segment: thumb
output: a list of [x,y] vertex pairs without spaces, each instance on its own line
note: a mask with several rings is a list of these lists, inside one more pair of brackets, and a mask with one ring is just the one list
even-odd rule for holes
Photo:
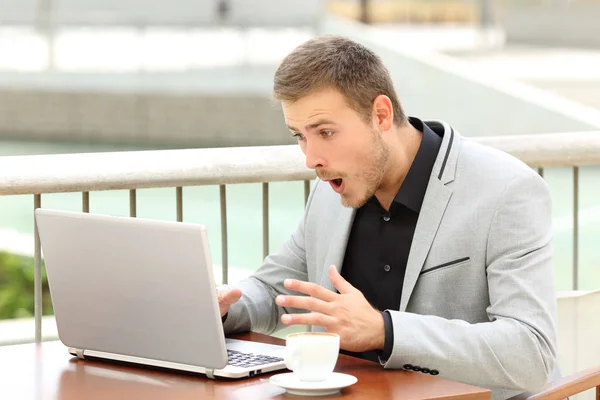
[[240,299],[242,295],[242,291],[240,289],[236,288],[235,289],[225,290],[218,290],[218,300],[220,304],[225,305],[231,305],[235,303]]
[[352,292],[355,288],[343,278],[337,270],[334,264],[329,267],[329,276],[331,281],[334,286],[339,292],[340,294],[344,294]]

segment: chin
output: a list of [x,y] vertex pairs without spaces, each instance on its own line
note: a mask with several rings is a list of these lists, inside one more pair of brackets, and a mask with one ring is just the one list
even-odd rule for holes
[[363,206],[368,201],[368,197],[362,198],[340,195],[340,199],[342,204],[344,207],[357,209]]

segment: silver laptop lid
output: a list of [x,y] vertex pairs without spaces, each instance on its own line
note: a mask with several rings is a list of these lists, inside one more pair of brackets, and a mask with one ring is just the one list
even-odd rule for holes
[[203,225],[42,209],[37,209],[35,213],[60,340],[68,347],[91,350],[218,369],[227,365],[227,351],[215,291],[215,286],[206,230]]

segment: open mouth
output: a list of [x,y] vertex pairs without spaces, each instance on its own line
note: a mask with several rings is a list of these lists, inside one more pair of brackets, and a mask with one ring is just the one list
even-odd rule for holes
[[335,191],[338,192],[341,190],[343,183],[343,179],[341,178],[336,178],[338,179],[333,179],[329,181],[330,184]]

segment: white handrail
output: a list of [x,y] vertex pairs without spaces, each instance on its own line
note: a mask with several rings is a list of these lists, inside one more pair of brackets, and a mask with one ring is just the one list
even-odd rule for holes
[[[0,195],[12,195],[69,192],[85,192],[105,190],[168,187],[283,181],[307,180],[315,178],[314,172],[306,167],[303,154],[297,145],[146,151],[76,154],[18,156],[0,157]],[[514,155],[532,167],[562,167],[600,165],[600,131],[473,138],[477,142],[494,147]]]
[[33,194],[147,188],[262,182],[305,180],[314,178],[316,174],[305,166],[302,152],[297,145],[273,146],[145,151],[19,156],[0,157],[0,195]]
[[568,167],[600,165],[600,131],[590,131],[586,132],[580,132],[507,136],[484,137],[475,139],[479,142],[499,149],[513,155],[532,167]]

